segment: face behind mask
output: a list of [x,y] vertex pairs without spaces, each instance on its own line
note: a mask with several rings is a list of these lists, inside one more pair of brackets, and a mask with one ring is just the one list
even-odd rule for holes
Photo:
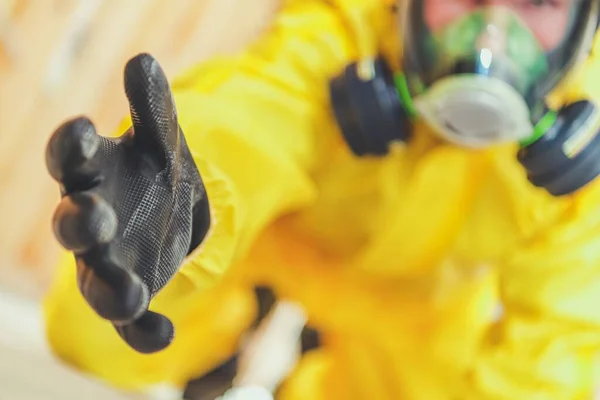
[[401,32],[403,40],[403,74],[416,111],[442,137],[456,144],[473,147],[482,147],[505,142],[518,142],[526,139],[533,133],[533,127],[545,111],[544,98],[565,75],[588,44],[592,0],[499,0],[495,1],[451,0],[414,0],[407,2],[400,15]]

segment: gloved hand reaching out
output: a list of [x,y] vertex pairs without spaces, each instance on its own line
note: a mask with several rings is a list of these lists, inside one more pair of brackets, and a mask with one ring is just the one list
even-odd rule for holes
[[125,67],[125,88],[134,125],[120,137],[115,139],[99,136],[89,119],[82,117],[65,122],[53,134],[47,147],[46,162],[51,176],[60,183],[62,199],[54,214],[53,227],[58,241],[75,255],[79,289],[91,307],[102,317],[112,322],[120,336],[135,350],[145,353],[158,351],[168,346],[174,335],[173,325],[166,317],[148,310],[149,301],[177,271],[187,254],[202,242],[210,225],[209,204],[201,177],[193,160],[178,122],[174,101],[167,79],[157,61],[147,54],[141,54],[130,60]]

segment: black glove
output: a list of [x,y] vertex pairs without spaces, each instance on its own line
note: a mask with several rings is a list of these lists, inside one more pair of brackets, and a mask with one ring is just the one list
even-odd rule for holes
[[77,118],[64,123],[53,134],[47,147],[46,160],[49,172],[60,184],[63,198],[54,215],[53,228],[58,241],[75,255],[79,289],[91,307],[102,317],[112,322],[120,336],[135,350],[145,353],[158,351],[168,346],[174,335],[173,325],[166,317],[148,310],[149,301],[177,271],[187,254],[202,242],[210,225],[209,204],[203,184],[178,123],[174,100],[167,80],[160,66],[150,55],[142,54],[130,60],[125,67],[125,88],[134,125],[120,137],[115,139],[99,136],[88,118]]

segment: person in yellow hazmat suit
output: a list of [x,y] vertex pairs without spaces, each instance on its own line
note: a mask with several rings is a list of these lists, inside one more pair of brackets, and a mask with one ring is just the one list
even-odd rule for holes
[[162,382],[181,387],[229,358],[257,312],[252,286],[270,286],[278,297],[302,303],[310,325],[320,332],[322,346],[306,354],[277,393],[281,399],[532,400],[590,400],[600,386],[600,156],[600,60],[595,56],[600,0],[330,0],[288,0],[265,35],[235,56],[214,58],[190,69],[169,84],[155,59],[145,53],[134,58],[125,67],[125,87],[132,113],[114,137],[100,136],[87,118],[75,118],[57,129],[48,143],[47,162],[51,175],[60,183],[62,198],[54,218],[54,231],[68,252],[45,301],[48,338],[54,350],[63,360],[116,386],[140,390]]

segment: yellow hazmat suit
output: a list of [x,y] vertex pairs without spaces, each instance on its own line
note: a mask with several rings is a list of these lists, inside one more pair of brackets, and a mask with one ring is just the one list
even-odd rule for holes
[[[304,303],[312,325],[323,332],[324,346],[304,357],[279,394],[284,399],[521,400],[589,400],[600,379],[600,184],[592,183],[574,195],[556,199],[529,184],[511,146],[479,151],[466,150],[439,142],[420,124],[413,142],[382,159],[353,157],[347,147],[329,111],[327,81],[351,61],[381,51],[393,58],[394,18],[392,8],[382,0],[289,0],[266,35],[237,57],[217,58],[190,70],[173,83],[181,124],[205,182],[215,221],[206,241],[151,304],[174,322],[177,334],[172,346],[154,355],[137,354],[120,339],[110,324],[96,317],[77,291],[73,256],[67,255],[45,302],[49,340],[57,354],[66,361],[117,386],[138,389],[161,382],[181,385],[215,366],[233,352],[239,335],[252,321],[255,307],[249,283],[271,283],[278,294]],[[568,82],[569,91],[555,96],[557,102],[600,96],[600,63],[591,57]]]

